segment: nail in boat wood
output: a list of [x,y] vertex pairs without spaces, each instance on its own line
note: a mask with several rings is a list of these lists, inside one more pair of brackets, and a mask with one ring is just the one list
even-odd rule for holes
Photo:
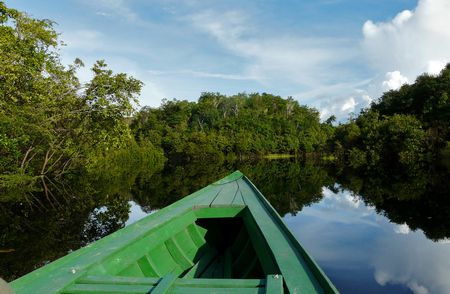
[[28,274],[12,282],[11,285],[17,294],[26,293],[62,293],[66,294],[85,293],[93,294],[98,293],[187,293],[339,293],[319,267],[300,245],[277,213],[253,184],[241,172],[237,171],[208,186],[137,222]]

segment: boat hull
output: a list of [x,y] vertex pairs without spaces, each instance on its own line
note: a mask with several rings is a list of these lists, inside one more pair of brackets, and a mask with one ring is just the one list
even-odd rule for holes
[[133,224],[66,256],[11,283],[16,293],[280,293],[337,293],[336,289],[318,266],[300,245],[279,216],[253,184],[241,172],[236,172]]

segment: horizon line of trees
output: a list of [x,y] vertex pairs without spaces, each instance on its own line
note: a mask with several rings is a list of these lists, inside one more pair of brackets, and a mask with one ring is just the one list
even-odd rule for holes
[[203,93],[195,103],[184,100],[164,100],[161,106],[156,108],[143,107],[133,118],[130,125],[136,140],[148,140],[164,150],[166,157],[188,160],[203,158],[238,158],[267,155],[273,153],[289,154],[304,156],[312,153],[357,168],[374,168],[380,165],[403,169],[422,167],[444,159],[449,162],[450,144],[450,102],[448,95],[450,88],[450,63],[437,75],[422,74],[413,84],[405,84],[399,89],[386,92],[358,115],[347,122],[333,126],[334,116],[321,123],[317,109],[302,105],[290,97],[286,98],[266,93],[240,94],[228,96],[217,93]]
[[[133,105],[138,102],[142,82],[124,73],[113,73],[101,59],[92,66],[93,78],[83,85],[77,78],[77,70],[85,65],[77,58],[71,66],[61,64],[59,52],[60,41],[52,21],[35,19],[22,12],[9,8],[0,0],[0,201],[16,197],[18,186],[23,192],[43,191],[48,200],[52,197],[51,186],[77,173],[97,174],[98,170],[113,171],[113,164],[136,166],[153,171],[161,168],[165,160],[231,160],[275,154],[287,154],[302,156],[326,157],[356,169],[363,168],[375,169],[381,166],[413,173],[417,169],[450,158],[450,63],[438,76],[422,75],[412,84],[385,93],[367,109],[345,123],[334,126],[334,115],[322,123],[316,109],[301,104],[291,97],[286,98],[266,93],[240,94],[228,96],[217,93],[203,93],[196,102],[181,100],[164,100],[161,106],[156,108],[144,107],[137,112]],[[114,177],[120,178],[120,170],[116,169]]]
[[228,96],[217,93],[203,93],[196,103],[183,100],[164,100],[161,106],[156,108],[143,107],[133,119],[130,126],[137,141],[143,140],[150,140],[153,144],[162,148],[168,158],[173,158],[189,160],[203,158],[239,158],[265,155],[273,153],[292,154],[320,152],[326,152],[327,141],[333,133],[333,128],[330,123],[321,123],[319,112],[312,108],[300,104],[290,96],[286,100],[281,97],[266,93],[240,94]]

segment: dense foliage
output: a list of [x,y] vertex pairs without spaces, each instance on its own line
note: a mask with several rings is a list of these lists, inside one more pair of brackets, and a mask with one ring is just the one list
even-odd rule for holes
[[291,98],[286,99],[269,94],[240,94],[228,97],[217,93],[203,93],[197,102],[180,101],[178,100],[164,101],[163,105],[157,108],[143,108],[137,115],[132,124],[133,131],[138,141],[145,139],[151,140],[154,145],[162,146],[168,157],[183,157],[189,159],[195,158],[232,156],[261,155],[272,153],[288,153],[293,154],[323,151],[327,141],[332,134],[333,130],[329,124],[321,124],[318,111],[301,105]]
[[450,101],[448,97],[450,90],[450,63],[439,75],[433,76],[426,74],[418,77],[414,84],[404,85],[398,90],[392,90],[385,93],[366,110],[346,124],[339,125],[335,131],[335,136],[332,143],[335,153],[348,160],[349,164],[354,167],[366,166],[373,167],[378,165],[395,167],[405,170],[418,165],[425,166],[445,159],[448,155],[448,142],[450,138]]
[[[40,207],[19,206],[12,203],[0,204],[0,249],[11,252],[0,253],[0,276],[9,281],[28,272],[77,248],[115,231],[129,221],[130,199],[136,202],[146,213],[162,208],[228,174],[232,170],[238,169],[244,172],[261,191],[280,215],[295,214],[304,208],[322,200],[324,196],[324,186],[334,192],[345,191],[355,195],[376,209],[378,213],[386,215],[391,221],[400,224],[407,224],[411,230],[421,229],[429,239],[440,240],[450,237],[450,206],[448,176],[445,170],[437,170],[432,173],[422,170],[414,176],[399,174],[387,169],[374,171],[370,170],[356,171],[352,168],[310,164],[292,159],[282,160],[253,160],[242,162],[203,162],[195,161],[180,165],[166,164],[162,172],[154,173],[134,173],[122,178],[114,177],[105,182],[106,178],[93,183],[90,175],[77,179],[77,189],[71,191],[73,197],[50,211]],[[98,193],[88,192],[88,182]]]
[[123,73],[114,74],[102,60],[92,66],[93,79],[85,84],[80,83],[76,76],[77,70],[84,65],[79,59],[66,68],[60,63],[58,37],[50,20],[37,20],[0,3],[0,200],[19,199],[17,187],[23,192],[43,191],[48,199],[58,184],[78,174],[91,174],[93,180],[100,183],[110,179],[122,180],[123,166],[140,166],[138,170],[156,170],[165,159],[189,161],[198,160],[233,160],[277,154],[286,154],[303,157],[311,155],[331,159],[353,168],[386,169],[413,175],[420,169],[439,161],[450,164],[450,155],[450,102],[448,95],[450,84],[450,64],[438,76],[422,75],[414,83],[386,93],[358,116],[347,123],[333,126],[334,116],[321,123],[318,110],[301,105],[291,97],[285,98],[265,93],[241,94],[227,96],[216,93],[203,93],[196,102],[181,100],[164,100],[161,106],[156,108],[144,107],[138,113],[133,110],[142,86],[141,82]]
[[51,187],[65,175],[79,169],[92,168],[99,165],[101,161],[110,160],[112,155],[121,153],[117,150],[127,150],[133,154],[129,156],[141,159],[150,159],[146,162],[151,165],[162,161],[162,154],[147,141],[135,142],[125,117],[131,114],[142,85],[140,81],[121,73],[116,75],[109,69],[104,61],[97,61],[92,68],[93,76],[92,80],[86,84],[81,84],[76,76],[76,70],[84,64],[78,58],[74,64],[66,68],[60,62],[58,52],[58,36],[49,20],[36,20],[21,12],[8,8],[0,1],[0,174],[0,187],[1,199],[17,198],[20,190],[27,192],[43,189],[47,197],[51,197]]

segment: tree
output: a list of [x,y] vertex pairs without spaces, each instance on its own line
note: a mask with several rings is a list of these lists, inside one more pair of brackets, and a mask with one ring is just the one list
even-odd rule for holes
[[[142,85],[141,82],[123,73],[115,74],[109,69],[104,61],[97,61],[92,68],[94,75],[93,79],[85,85],[81,85],[76,76],[76,70],[84,64],[78,59],[71,65],[66,67],[61,64],[58,53],[59,44],[58,35],[53,28],[53,22],[48,20],[36,20],[21,12],[6,7],[4,3],[0,2],[0,158],[0,190],[4,196],[9,192],[17,194],[17,187],[30,191],[41,188],[45,191],[47,197],[53,196],[48,185],[57,181],[66,173],[88,166],[90,162],[111,149],[118,149],[128,147],[134,140],[125,117],[131,115]],[[149,151],[156,151],[150,147]]]

